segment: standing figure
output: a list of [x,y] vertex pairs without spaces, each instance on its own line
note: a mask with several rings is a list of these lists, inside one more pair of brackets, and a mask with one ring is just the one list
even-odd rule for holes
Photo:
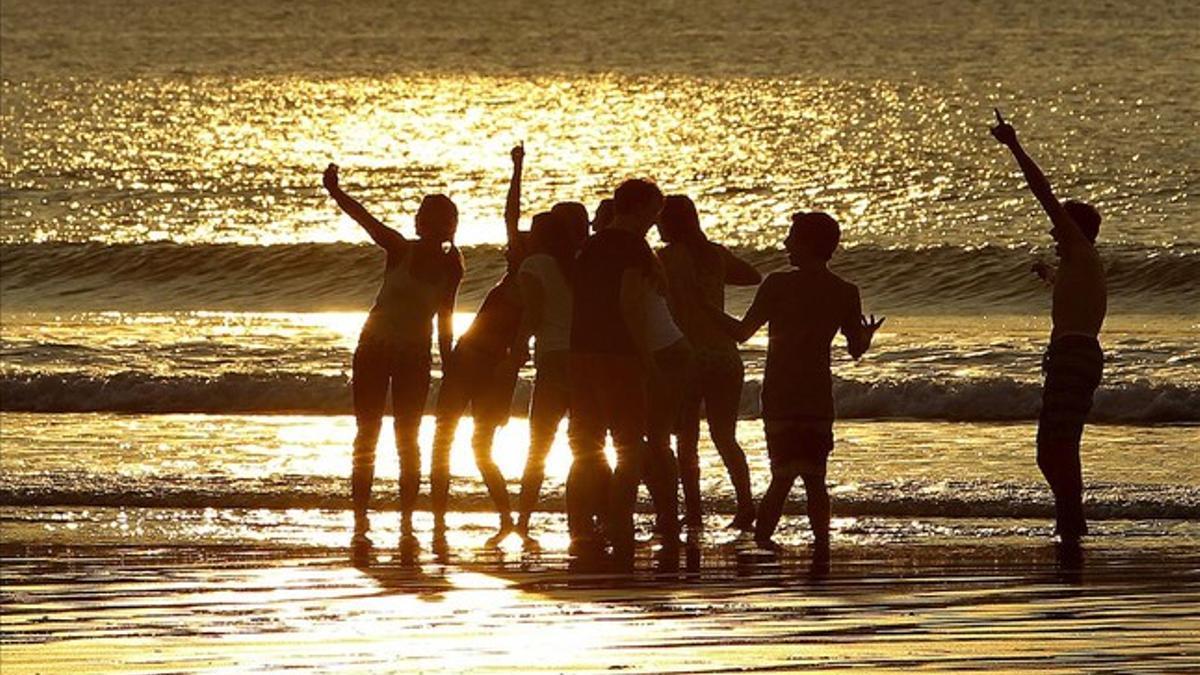
[[1034,265],[1034,271],[1053,284],[1050,343],[1044,356],[1042,367],[1045,379],[1037,436],[1037,464],[1053,491],[1056,507],[1056,532],[1064,544],[1074,544],[1088,532],[1082,506],[1083,489],[1080,454],[1082,432],[1102,375],[1104,357],[1098,338],[1108,308],[1104,268],[1095,247],[1101,219],[1095,208],[1085,203],[1074,201],[1059,202],[1043,172],[1022,147],[1012,126],[1005,122],[997,110],[997,124],[990,133],[1013,153],[1030,189],[1050,218],[1056,254],[1060,261],[1057,271],[1042,265]]
[[395,436],[400,462],[401,533],[405,539],[412,538],[412,517],[420,482],[420,457],[418,433],[430,385],[430,356],[433,316],[437,316],[439,354],[444,361],[450,354],[453,337],[452,321],[457,290],[463,274],[462,258],[453,244],[458,218],[457,208],[448,197],[438,194],[424,196],[416,216],[417,240],[409,240],[368,213],[363,206],[340,189],[338,167],[331,163],[324,173],[323,186],[347,215],[354,219],[387,254],[383,283],[361,331],[352,366],[352,390],[357,429],[354,445],[351,485],[354,514],[354,545],[370,545],[368,507],[374,477],[375,453],[389,388],[391,392]]
[[[601,542],[598,526],[606,526],[618,566],[631,567],[633,562],[633,510],[645,467],[654,482],[666,475],[661,466],[644,465],[647,404],[645,384],[647,372],[655,366],[647,341],[646,294],[656,274],[656,260],[644,237],[662,208],[662,192],[650,181],[633,179],[625,182],[615,191],[613,222],[586,241],[576,262],[570,346],[571,412],[568,433],[573,457],[567,485],[568,522],[574,550],[585,551]],[[611,471],[604,454],[606,432],[611,432],[617,456],[616,467]],[[666,499],[666,493],[675,489],[662,481],[652,493]],[[656,457],[650,465],[663,464]]]
[[523,304],[521,328],[511,351],[514,359],[513,368],[517,368],[529,358],[528,341],[531,334],[535,339],[535,360],[536,374],[529,415],[530,448],[522,479],[517,532],[529,545],[536,542],[529,534],[530,518],[537,505],[547,457],[558,429],[569,408],[570,399],[569,356],[575,259],[586,232],[586,210],[582,219],[568,217],[569,207],[557,208],[548,213],[538,213],[532,220],[530,236],[530,254],[521,265],[518,276]]
[[840,229],[836,221],[824,212],[796,213],[784,244],[793,269],[767,275],[742,321],[732,320],[732,333],[740,342],[748,339],[764,324],[768,324],[768,349],[761,404],[772,477],[758,510],[755,538],[760,547],[774,550],[778,546],[771,540],[796,477],[802,478],[806,492],[807,511],[814,538],[814,559],[829,559],[830,500],[825,482],[828,456],[834,447],[833,424],[835,413],[832,389],[831,342],[839,331],[846,337],[849,355],[858,360],[869,348],[874,334],[883,321],[862,317],[859,289],[830,270],[827,265],[840,241]]
[[762,277],[753,266],[737,257],[722,245],[709,241],[701,228],[697,211],[691,199],[682,195],[668,195],[658,225],[661,239],[668,244],[658,252],[669,282],[671,311],[694,350],[694,368],[690,386],[684,397],[677,428],[679,469],[684,494],[686,511],[685,521],[690,530],[701,527],[703,513],[699,480],[700,472],[698,450],[701,407],[703,403],[710,436],[728,472],[736,494],[737,513],[729,527],[741,530],[750,530],[756,517],[746,457],[735,436],[745,369],[736,343],[708,308],[724,309],[724,285],[752,286],[761,282]]
[[510,366],[509,349],[513,344],[521,319],[521,302],[516,273],[524,258],[525,242],[518,228],[524,149],[520,144],[511,151],[513,166],[504,215],[507,240],[506,257],[507,269],[501,280],[488,292],[472,323],[455,347],[449,362],[443,362],[443,376],[436,408],[437,421],[434,435],[431,474],[431,492],[436,537],[444,536],[450,477],[450,453],[460,419],[469,406],[473,419],[472,446],[477,466],[499,516],[498,532],[487,541],[488,545],[496,545],[514,530],[506,481],[491,455],[495,431],[508,421],[518,372]]

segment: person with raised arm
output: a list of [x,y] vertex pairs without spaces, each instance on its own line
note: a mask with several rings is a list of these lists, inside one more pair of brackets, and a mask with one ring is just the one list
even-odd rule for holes
[[690,530],[702,527],[702,512],[698,447],[702,404],[708,421],[709,434],[730,476],[737,500],[737,512],[729,528],[750,531],[756,517],[746,457],[735,436],[745,369],[736,342],[709,312],[708,306],[724,310],[725,285],[750,286],[759,284],[763,277],[752,265],[734,255],[728,248],[708,240],[701,227],[696,207],[690,198],[683,195],[667,195],[658,226],[660,237],[667,245],[657,252],[667,275],[671,311],[694,351],[692,376],[684,393],[677,426],[678,461],[686,508],[685,522]]
[[1083,487],[1080,456],[1082,432],[1102,375],[1104,356],[1098,339],[1107,311],[1107,295],[1104,268],[1095,246],[1101,220],[1099,213],[1091,205],[1077,201],[1059,202],[1041,168],[1024,150],[1013,127],[996,110],[997,125],[991,129],[992,136],[1011,151],[1030,189],[1050,218],[1058,269],[1035,263],[1033,271],[1046,283],[1052,286],[1052,331],[1042,364],[1045,379],[1037,435],[1037,462],[1054,495],[1056,510],[1056,532],[1064,544],[1075,544],[1088,531],[1082,505]]
[[431,473],[431,497],[436,538],[444,537],[450,485],[450,454],[459,421],[469,407],[473,418],[472,446],[477,466],[499,516],[498,531],[486,541],[489,546],[496,545],[514,530],[506,481],[492,455],[495,432],[508,421],[517,377],[509,353],[519,327],[522,310],[516,272],[525,256],[526,240],[518,228],[524,151],[523,143],[511,150],[512,170],[504,214],[507,246],[505,251],[507,266],[504,276],[486,295],[472,323],[455,346],[448,371],[444,369],[437,402]]
[[586,234],[587,213],[565,203],[548,212],[536,214],[532,219],[530,235],[530,254],[521,265],[518,276],[523,304],[522,322],[511,352],[514,358],[513,369],[519,368],[529,357],[528,343],[531,336],[535,338],[535,379],[529,414],[530,447],[521,483],[517,532],[528,546],[536,546],[536,541],[529,532],[531,516],[537,505],[547,457],[558,429],[569,408],[570,399],[569,355],[575,258]]
[[425,195],[415,217],[417,240],[410,240],[381,222],[341,189],[338,166],[330,164],[325,170],[322,184],[344,213],[353,218],[386,253],[383,282],[362,329],[352,362],[352,391],[357,430],[353,446],[351,486],[354,515],[354,547],[370,546],[368,509],[374,476],[375,454],[387,397],[391,390],[395,437],[400,463],[401,530],[404,541],[412,541],[412,513],[420,485],[420,456],[418,433],[430,385],[432,323],[436,314],[439,352],[444,363],[450,355],[453,341],[453,317],[457,290],[463,274],[462,258],[453,243],[458,221],[457,206],[444,194]]
[[830,501],[826,485],[827,459],[834,446],[833,427],[835,412],[832,388],[831,343],[839,331],[846,337],[849,356],[858,360],[870,347],[873,336],[884,320],[863,317],[859,289],[830,270],[828,264],[840,241],[840,226],[830,215],[818,212],[796,212],[784,245],[793,269],[767,275],[744,318],[739,321],[716,311],[737,341],[747,341],[762,325],[768,324],[768,351],[761,396],[762,413],[772,478],[758,508],[755,539],[760,548],[778,550],[772,538],[791,488],[798,476],[805,485],[807,511],[814,538],[814,562],[829,560]]

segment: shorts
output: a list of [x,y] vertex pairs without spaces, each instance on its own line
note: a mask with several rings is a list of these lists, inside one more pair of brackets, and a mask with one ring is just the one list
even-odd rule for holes
[[829,419],[799,418],[764,420],[765,433],[770,463],[773,471],[789,469],[796,470],[802,475],[825,477],[827,460],[834,447],[833,430],[833,421]]
[[1092,337],[1077,335],[1068,335],[1054,340],[1047,349],[1042,366],[1045,377],[1041,412],[1039,416],[1038,441],[1072,442],[1078,444],[1081,438],[1083,427],[1092,406],[1094,393],[1100,382],[1103,369],[1104,356],[1098,341]]
[[461,414],[468,405],[477,424],[486,424],[500,426],[506,424],[511,413],[512,400],[518,375],[515,369],[501,368],[502,358],[484,351],[460,344],[454,351],[454,367],[442,385],[439,401],[439,415],[455,412],[447,408],[461,406],[456,414]]

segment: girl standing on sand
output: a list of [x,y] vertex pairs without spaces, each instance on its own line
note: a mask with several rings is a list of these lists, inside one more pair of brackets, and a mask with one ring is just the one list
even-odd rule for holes
[[323,185],[342,210],[356,221],[387,254],[383,282],[362,329],[353,360],[351,384],[357,429],[354,445],[351,483],[354,514],[354,546],[370,545],[367,509],[374,476],[375,452],[387,396],[391,389],[396,444],[400,460],[401,536],[412,538],[412,514],[420,484],[420,458],[418,432],[430,385],[430,353],[433,317],[437,316],[439,354],[444,364],[449,355],[453,338],[452,320],[457,290],[463,274],[462,257],[453,242],[458,220],[457,206],[447,197],[438,193],[424,197],[416,215],[417,240],[410,240],[373,217],[363,206],[340,189],[338,167],[331,163],[324,172]]
[[521,320],[522,308],[516,273],[525,257],[526,237],[518,229],[524,149],[519,145],[511,150],[513,166],[504,214],[507,243],[506,253],[507,269],[502,279],[488,292],[471,325],[455,347],[449,369],[444,368],[437,404],[437,421],[433,443],[431,489],[435,541],[444,537],[450,478],[450,452],[460,419],[469,406],[473,419],[474,428],[472,442],[476,463],[499,515],[499,526],[496,534],[487,541],[489,545],[496,545],[513,530],[506,480],[491,456],[495,432],[508,421],[518,371],[510,366],[509,349],[513,343]]
[[685,499],[685,521],[690,530],[702,525],[698,449],[701,402],[707,415],[709,432],[734,485],[737,501],[737,514],[729,527],[749,531],[753,525],[755,512],[746,457],[736,438],[736,425],[743,381],[744,367],[734,339],[720,326],[706,307],[724,308],[724,285],[757,285],[763,279],[754,267],[732,254],[726,247],[709,241],[701,228],[695,204],[685,195],[666,196],[658,227],[660,236],[667,246],[658,252],[668,278],[669,298],[672,314],[694,350],[692,384],[684,398],[677,431],[678,461]]
[[512,349],[513,367],[518,368],[529,359],[528,340],[531,335],[535,337],[535,357],[536,373],[529,417],[530,433],[530,449],[522,479],[517,532],[529,545],[535,543],[529,534],[529,521],[537,504],[547,456],[561,422],[568,410],[570,397],[568,369],[573,292],[572,285],[575,258],[586,234],[586,214],[581,228],[556,207],[555,211],[537,214],[532,220],[529,256],[520,267],[519,278],[524,310],[521,326]]

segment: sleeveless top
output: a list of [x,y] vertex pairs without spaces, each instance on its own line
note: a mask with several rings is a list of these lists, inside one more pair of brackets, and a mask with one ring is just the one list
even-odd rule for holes
[[535,353],[540,356],[551,352],[568,350],[570,346],[571,319],[573,308],[573,297],[572,290],[563,275],[558,262],[553,256],[538,253],[530,256],[522,263],[519,274],[527,274],[538,280],[543,291],[543,304],[540,322],[535,328]]
[[666,297],[656,290],[651,289],[646,293],[645,303],[647,338],[648,349],[652,352],[671,346],[684,337],[673,318]]
[[415,249],[411,244],[396,265],[386,268],[383,281],[359,337],[359,344],[369,343],[395,347],[414,347],[428,349],[432,338],[432,321],[437,312],[440,300],[448,290],[449,276],[443,272],[432,282],[416,278],[412,271]]

